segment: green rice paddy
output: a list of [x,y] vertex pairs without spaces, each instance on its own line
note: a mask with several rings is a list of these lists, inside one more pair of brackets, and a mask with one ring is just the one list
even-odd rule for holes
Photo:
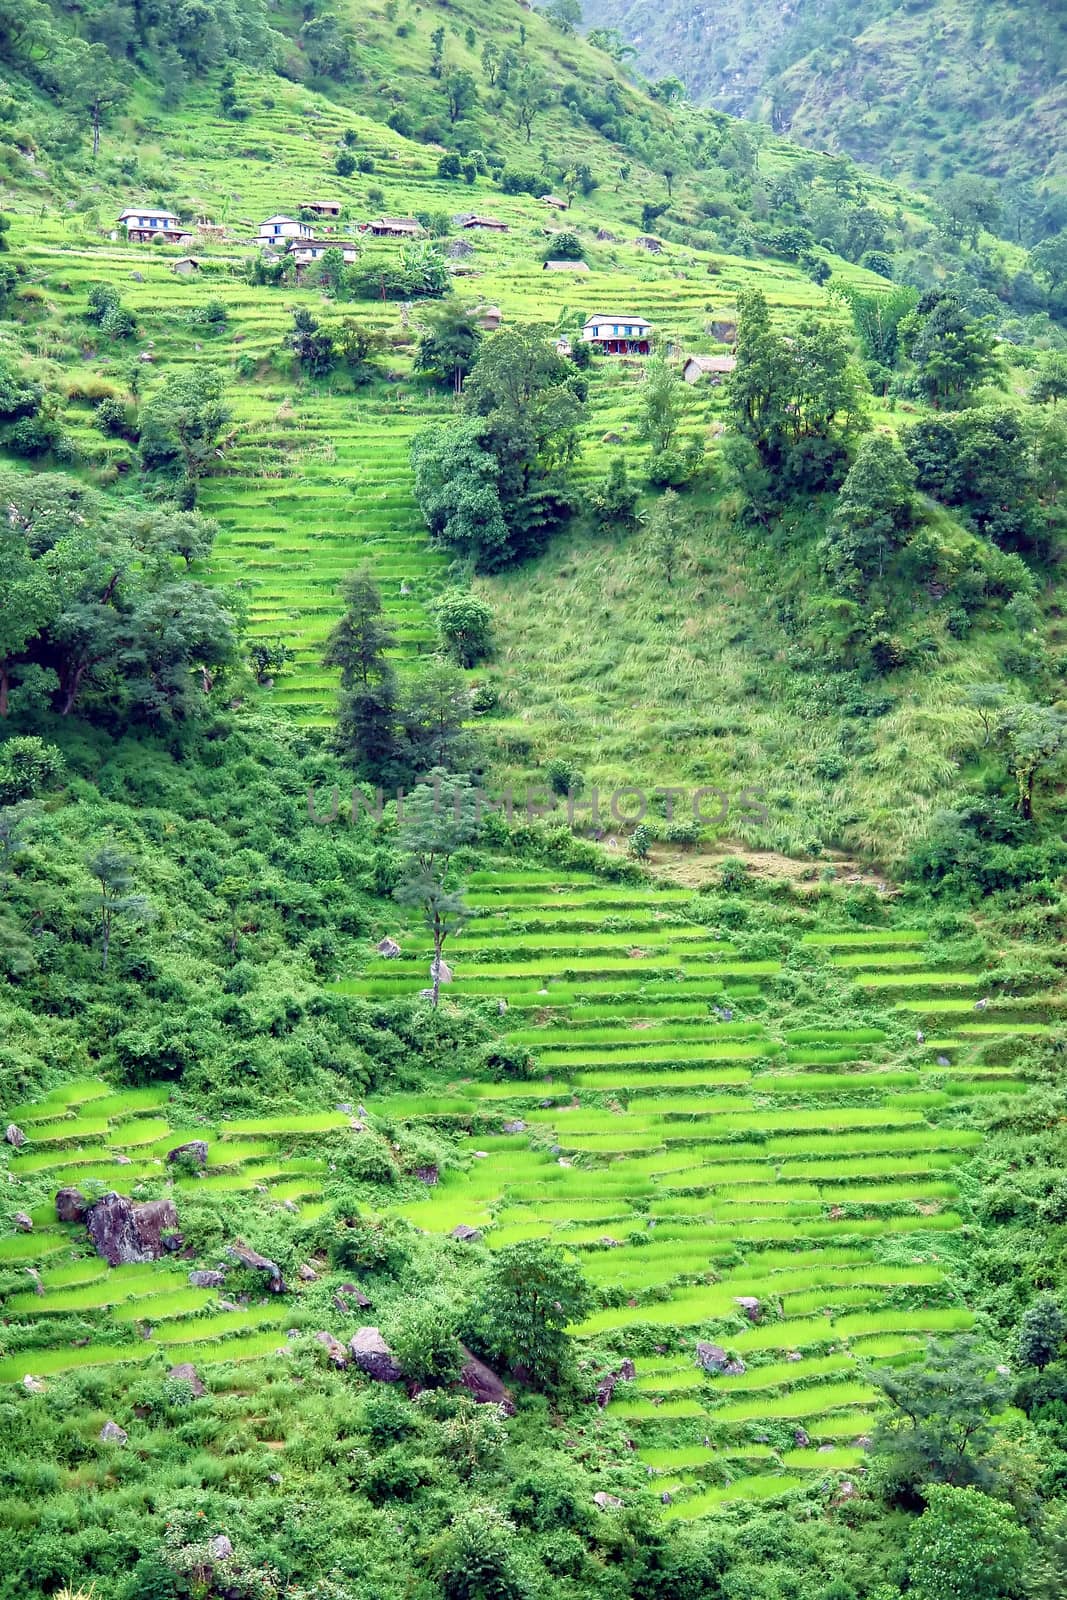
[[[733,1500],[785,1499],[813,1477],[862,1469],[858,1437],[871,1425],[880,1398],[864,1364],[909,1357],[927,1337],[969,1328],[970,1310],[949,1302],[938,1242],[962,1223],[956,1171],[982,1136],[954,1116],[970,1096],[1017,1088],[1008,1068],[996,1079],[967,1064],[967,1029],[1010,1028],[1012,1020],[942,1026],[960,1070],[937,1066],[929,1051],[895,1057],[887,1026],[808,1022],[783,1032],[763,1004],[781,966],[777,960],[748,961],[686,919],[689,892],[611,885],[580,875],[508,871],[476,875],[473,896],[483,909],[455,947],[453,996],[508,998],[506,1029],[537,1065],[527,1081],[442,1081],[429,1093],[368,1094],[368,1114],[452,1130],[459,1162],[432,1189],[401,1193],[394,1208],[400,1223],[437,1233],[474,1224],[491,1250],[528,1238],[552,1238],[577,1256],[600,1302],[574,1334],[619,1349],[636,1326],[660,1330],[675,1354],[657,1363],[639,1360],[637,1382],[619,1384],[610,1410],[633,1425],[641,1456],[653,1471],[676,1474],[667,1516],[700,1517]],[[307,1108],[193,1129],[170,1117],[164,1091],[120,1091],[90,1079],[17,1110],[28,1144],[9,1159],[12,1173],[53,1186],[97,1176],[109,1187],[142,1178],[158,1193],[263,1191],[264,1204],[295,1203],[309,1216],[321,1212],[324,1165],[315,1150],[316,1136],[360,1137],[352,1112]],[[36,1231],[0,1239],[0,1264],[39,1267],[44,1294],[25,1281],[8,1297],[3,1315],[29,1329],[24,1348],[0,1362],[0,1382],[98,1364],[140,1363],[162,1348],[169,1360],[249,1360],[284,1345],[286,1328],[302,1326],[299,1292],[226,1311],[213,1291],[191,1289],[173,1262],[110,1270],[97,1260],[72,1258],[78,1231],[57,1226],[45,1206]],[[974,1002],[940,999],[940,990],[977,987],[978,974],[928,971],[921,960],[922,930],[878,928],[802,936],[814,959],[844,975],[907,1017],[929,1003],[970,1012]],[[401,962],[370,961],[365,972],[336,985],[344,993],[403,995],[424,982],[419,941],[408,939]],[[751,1425],[804,1422],[813,1447],[781,1451],[746,1440]],[[208,1170],[199,1178],[168,1169],[166,1150],[194,1136],[208,1141]],[[712,1339],[745,1362],[744,1372],[708,1376],[694,1360],[697,1339]],[[73,1347],[56,1332],[65,1316],[88,1318],[101,1330],[90,1345]],[[696,1423],[715,1448],[657,1440],[658,1425]],[[722,1015],[725,985],[743,978],[752,1005],[737,991]],[[738,1301],[749,1295],[759,1301],[759,1320],[749,1321]]]

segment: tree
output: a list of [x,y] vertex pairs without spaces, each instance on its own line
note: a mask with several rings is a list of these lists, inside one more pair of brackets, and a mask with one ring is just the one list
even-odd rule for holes
[[584,248],[578,235],[574,232],[566,231],[553,237],[546,248],[544,260],[582,260],[584,256]]
[[582,11],[579,0],[549,0],[544,9],[544,14],[563,34],[572,35],[578,31],[582,20]]
[[169,583],[139,597],[136,606],[119,621],[118,642],[129,707],[154,721],[169,722],[186,720],[197,711],[199,698],[209,693],[237,657],[237,639],[233,618],[221,605],[215,592],[198,583],[186,581]]
[[433,538],[459,551],[484,572],[536,551],[574,506],[563,471],[579,452],[586,380],[538,329],[517,326],[483,341],[462,395],[463,420],[436,424],[415,437],[412,447],[416,497]]
[[130,891],[133,883],[132,861],[113,844],[107,843],[86,860],[86,866],[99,887],[88,903],[99,922],[101,945],[101,972],[107,971],[113,930],[116,918],[142,918],[149,910],[149,903],[145,896]]
[[568,1374],[570,1355],[567,1327],[583,1318],[592,1300],[581,1267],[558,1246],[542,1239],[509,1245],[495,1253],[475,1314],[481,1341],[491,1354],[523,1369],[533,1386],[550,1391],[559,1387]]
[[653,457],[671,449],[683,420],[689,399],[689,390],[669,361],[661,355],[653,355],[645,364],[639,392],[638,437],[650,445]]
[[1019,813],[1027,822],[1033,819],[1035,793],[1038,783],[1060,770],[1067,754],[1067,716],[1051,707],[1033,703],[1027,703],[1009,710],[1002,716],[999,729],[1017,789]]
[[251,645],[248,653],[249,663],[257,683],[262,686],[271,683],[296,657],[296,653],[281,640],[271,641],[260,640]]
[[951,180],[943,186],[939,194],[943,215],[942,228],[948,237],[957,242],[969,236],[973,250],[977,249],[981,229],[995,232],[1000,218],[1000,203],[996,188],[991,182],[974,175],[964,175]]
[[188,717],[198,710],[216,675],[234,660],[234,623],[219,601],[221,593],[192,582],[178,565],[210,538],[211,522],[171,511],[140,513],[110,503],[72,478],[43,473],[32,475],[0,474],[0,490],[7,513],[0,535],[0,576],[7,602],[0,625],[0,702],[10,708],[53,707],[68,717],[89,693],[110,713],[169,720]]
[[160,388],[143,403],[139,417],[142,459],[147,467],[181,466],[187,481],[194,486],[208,471],[217,453],[220,434],[233,415],[225,399],[225,384],[221,370],[205,364],[197,364],[167,377]]
[[54,581],[46,564],[33,556],[23,532],[6,517],[0,523],[0,592],[3,596],[3,604],[0,608],[0,717],[5,718],[9,715],[12,682],[19,662],[28,644],[56,612],[57,598]]
[[1019,1593],[1030,1543],[1026,1530],[1019,1526],[1013,1510],[973,1489],[935,1483],[926,1491],[927,1509],[913,1526],[909,1536],[907,1562],[909,1579],[908,1594],[916,1600],[1015,1600]]
[[865,424],[864,403],[868,391],[840,329],[815,318],[804,318],[788,341],[773,329],[765,296],[760,291],[746,291],[738,295],[739,319],[735,369],[727,383],[727,397],[735,429],[755,450],[761,471],[768,473],[781,491],[818,491],[834,481],[845,454],[845,440]]
[[400,750],[398,772],[400,781],[407,782],[433,768],[459,769],[471,760],[474,742],[463,726],[471,710],[470,693],[460,670],[444,661],[431,661],[408,678],[398,708]]
[[900,326],[904,318],[914,311],[918,301],[918,291],[908,286],[898,285],[884,292],[866,291],[853,284],[834,285],[831,291],[832,296],[848,305],[865,358],[888,369],[896,367],[900,348]]
[[966,703],[976,712],[983,729],[983,744],[988,745],[993,735],[996,719],[995,714],[1003,710],[1008,696],[1008,686],[1003,683],[980,683],[969,686],[966,695]]
[[904,448],[916,468],[919,488],[947,505],[960,509],[978,532],[1003,547],[1028,552],[1038,548],[1040,541],[1035,444],[1015,406],[970,408],[954,414],[926,417],[903,434]]
[[672,583],[682,546],[683,533],[682,508],[678,495],[671,489],[667,489],[660,497],[648,518],[646,541],[649,556],[662,573],[669,587]]
[[1055,407],[1061,399],[1067,399],[1067,351],[1048,351],[1044,357],[1029,395],[1030,401],[1035,404],[1051,404]]
[[1067,283],[1067,228],[1039,242],[1030,252],[1029,261],[1032,270],[1045,279],[1052,290],[1057,290]]
[[980,385],[998,375],[1001,369],[994,345],[994,330],[988,319],[973,318],[956,298],[946,295],[939,298],[925,317],[920,316],[921,306],[915,315],[920,325],[909,350],[920,389],[933,406],[960,409]]
[[450,124],[454,125],[457,121],[476,105],[478,100],[478,88],[473,74],[466,70],[450,66],[444,72],[441,79],[442,87],[445,96]]
[[1028,1308],[1023,1317],[1018,1336],[1018,1357],[1021,1364],[1041,1371],[1058,1356],[1067,1333],[1067,1322],[1057,1299],[1049,1293],[1041,1296]]
[[889,1400],[890,1412],[876,1426],[873,1442],[887,1492],[896,1502],[913,1505],[928,1494],[930,1484],[944,1483],[957,1487],[991,1487],[996,1483],[995,1432],[991,1420],[1007,1405],[1011,1385],[1002,1375],[990,1373],[990,1360],[975,1338],[967,1334],[947,1344],[933,1344],[925,1360],[902,1368],[874,1370],[872,1379]]
[[397,693],[395,673],[386,653],[396,646],[396,639],[384,619],[381,594],[367,567],[343,580],[344,615],[329,634],[322,663],[340,671],[338,742],[361,775],[377,783],[390,776],[397,753]]
[[465,309],[461,302],[453,297],[445,300],[428,315],[426,325],[420,337],[415,360],[415,370],[433,374],[458,393],[475,362],[483,335],[475,312]]
[[420,785],[404,798],[398,821],[399,842],[405,856],[402,880],[393,893],[399,904],[420,909],[434,945],[431,969],[433,1009],[438,1009],[444,947],[448,937],[460,929],[471,915],[460,889],[446,886],[451,862],[456,853],[473,842],[478,828],[477,803],[467,777],[452,777],[442,767],[435,767],[429,775],[429,782]]
[[839,492],[826,537],[820,547],[824,568],[839,591],[861,599],[869,582],[884,575],[886,559],[902,545],[915,520],[915,469],[894,437],[877,432],[862,439],[855,460]]
[[507,560],[509,539],[499,488],[500,466],[487,446],[488,427],[482,418],[467,418],[438,424],[420,432],[411,443],[415,496],[434,543],[452,549],[480,570],[491,570]]
[[334,161],[334,170],[338,175],[346,178],[351,176],[356,171],[357,161],[353,153],[346,149],[340,149],[337,154]]
[[493,634],[493,611],[486,601],[468,589],[450,588],[439,596],[434,608],[441,645],[461,667],[470,668],[488,656],[492,652]]
[[[316,318],[306,308],[300,307],[293,314],[292,348],[304,371],[312,378],[327,377],[335,365],[336,353],[332,333],[321,328]],[[336,256],[341,256],[341,251],[335,251]],[[341,262],[343,268],[343,256]]]
[[527,144],[532,141],[532,128],[536,117],[552,103],[551,87],[547,75],[534,65],[528,63],[511,83],[510,90],[518,125],[524,131]]

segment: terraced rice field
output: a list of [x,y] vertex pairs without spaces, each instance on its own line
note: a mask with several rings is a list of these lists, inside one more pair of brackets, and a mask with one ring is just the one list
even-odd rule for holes
[[[942,991],[981,988],[979,973],[942,973],[926,965],[923,930],[879,928],[802,936],[812,960],[843,972],[878,998],[892,1025],[778,1027],[762,1019],[779,963],[739,961],[734,947],[686,924],[684,894],[531,873],[474,883],[478,914],[452,949],[456,993],[507,1000],[511,1040],[531,1050],[534,1076],[511,1084],[458,1083],[431,1106],[394,1101],[394,1114],[458,1123],[496,1111],[497,1131],[470,1135],[470,1167],[401,1210],[419,1228],[446,1231],[461,1223],[482,1228],[490,1248],[546,1237],[574,1250],[602,1303],[573,1333],[610,1359],[636,1350],[637,1380],[617,1386],[611,1408],[631,1429],[643,1458],[671,1495],[669,1515],[701,1517],[729,1499],[777,1498],[822,1475],[862,1471],[863,1443],[877,1412],[871,1366],[912,1357],[929,1337],[967,1330],[973,1318],[952,1290],[944,1262],[946,1240],[964,1221],[955,1172],[981,1137],[965,1120],[972,1096],[1019,1089],[1009,1068],[983,1069],[972,1062],[975,1025],[1012,1031],[1015,1023],[995,1006],[967,1018],[928,1046],[906,1005],[940,1005]],[[367,995],[398,994],[423,979],[427,952],[416,936],[398,960],[376,962],[344,988]],[[624,926],[629,955],[608,970],[574,929],[588,925],[601,947],[607,917]],[[728,1374],[705,1374],[695,1359],[698,1338],[722,1345],[736,1366]],[[738,1301],[758,1300],[757,1320],[749,1321]]]
[[[727,1500],[785,1496],[812,1476],[858,1472],[879,1399],[871,1368],[921,1352],[926,1337],[968,1329],[972,1315],[954,1291],[945,1259],[967,1212],[956,1173],[981,1137],[966,1117],[973,1098],[1021,1088],[1008,1067],[979,1067],[972,1058],[986,1041],[1017,1027],[1010,1005],[947,1013],[935,1053],[918,1034],[911,1005],[939,992],[940,973],[922,967],[922,930],[880,928],[801,937],[809,962],[853,975],[856,1025],[778,1022],[777,960],[740,961],[734,944],[693,919],[688,891],[508,869],[475,878],[476,915],[449,953],[456,979],[445,994],[503,1000],[510,1041],[530,1052],[530,1076],[514,1080],[442,1082],[432,1093],[369,1096],[369,1115],[433,1123],[455,1136],[459,1161],[433,1186],[396,1204],[407,1223],[432,1233],[476,1225],[490,1248],[547,1237],[577,1254],[598,1303],[573,1334],[608,1363],[636,1356],[636,1380],[618,1384],[611,1405],[670,1498],[669,1515],[702,1517]],[[215,1292],[192,1287],[176,1262],[110,1270],[88,1252],[83,1232],[57,1225],[50,1204],[33,1211],[34,1231],[0,1238],[0,1269],[24,1275],[4,1305],[4,1319],[23,1328],[16,1348],[0,1360],[0,1382],[88,1365],[143,1362],[156,1352],[206,1363],[261,1357],[302,1321],[298,1295],[228,1309]],[[324,1163],[313,1151],[316,1135],[341,1133],[354,1122],[348,1109],[234,1119],[214,1129],[178,1127],[161,1088],[118,1092],[88,1080],[4,1113],[28,1133],[10,1168],[53,1190],[66,1183],[160,1194],[261,1192],[264,1204],[321,1210]],[[410,933],[397,960],[372,957],[364,973],[337,986],[363,996],[409,994],[424,984],[428,950],[420,933]],[[194,1136],[209,1140],[207,1173],[174,1175],[166,1151]],[[899,976],[905,954],[912,995],[867,1006],[868,980]],[[731,1365],[716,1375],[696,1362],[699,1339],[721,1346]],[[64,1315],[85,1318],[93,1340],[75,1344],[60,1332]],[[574,936],[581,922],[596,930],[592,944]]]

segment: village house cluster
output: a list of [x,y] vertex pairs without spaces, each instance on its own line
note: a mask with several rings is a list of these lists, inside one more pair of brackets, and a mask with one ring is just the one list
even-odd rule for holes
[[[336,236],[332,226],[340,221],[344,207],[340,200],[316,199],[299,202],[300,218],[278,213],[266,218],[258,226],[255,242],[265,251],[289,256],[299,270],[322,258],[328,250],[339,250],[346,265],[357,261],[361,249],[357,241]],[[590,316],[583,325],[581,340],[605,355],[646,357],[652,353],[654,325],[635,313],[598,313]],[[192,244],[195,232],[183,225],[177,215],[161,206],[127,207],[117,219],[131,243]],[[731,354],[688,356],[681,372],[685,382],[719,384],[736,368],[736,358]],[[425,232],[416,218],[383,215],[360,224],[356,230],[361,235],[402,240],[416,240]],[[451,219],[463,231],[509,232],[509,225],[498,218],[467,211]],[[584,260],[546,260],[542,270],[555,273],[589,274],[590,268]],[[502,314],[497,306],[482,307],[478,311],[480,324],[487,332],[499,328]],[[197,271],[200,264],[191,255],[172,263],[174,271],[188,274]],[[203,222],[196,227],[201,236],[220,236],[223,230]],[[566,209],[565,203],[547,194],[541,198],[549,206]],[[566,337],[557,340],[557,350],[570,354],[571,342]]]

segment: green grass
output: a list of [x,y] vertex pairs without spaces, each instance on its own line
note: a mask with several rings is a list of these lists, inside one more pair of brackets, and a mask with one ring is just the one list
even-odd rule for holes
[[693,1520],[709,1514],[724,1504],[736,1501],[764,1502],[786,1497],[805,1486],[802,1478],[783,1474],[759,1474],[742,1477],[729,1484],[725,1484],[675,1502],[665,1508],[664,1516],[670,1520]]

